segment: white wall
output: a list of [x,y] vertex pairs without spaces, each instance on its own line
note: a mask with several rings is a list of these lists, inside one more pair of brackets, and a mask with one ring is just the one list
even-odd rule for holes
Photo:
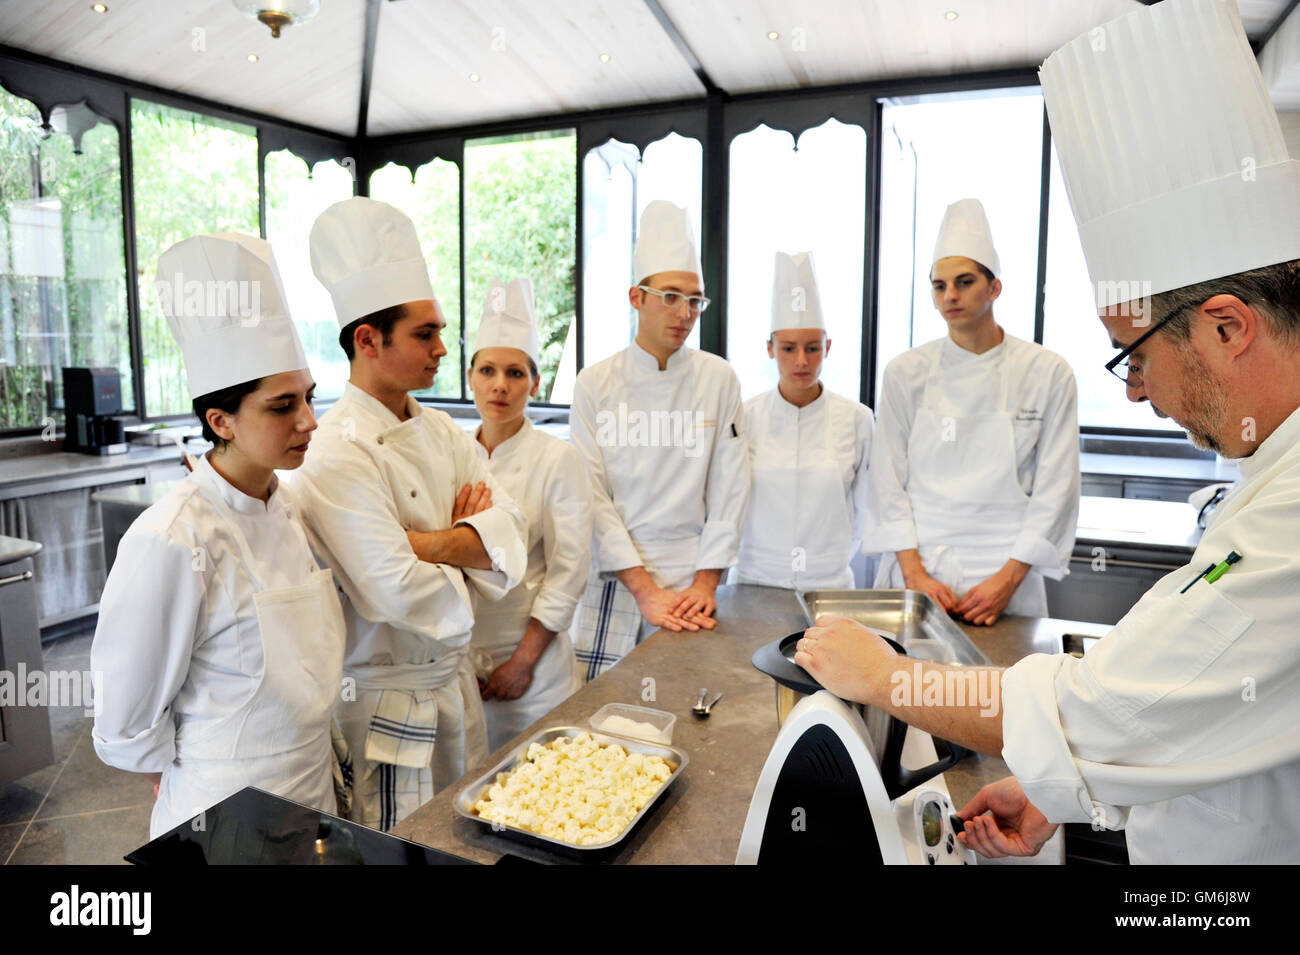
[[1290,156],[1295,159],[1300,159],[1300,112],[1279,112],[1278,114]]

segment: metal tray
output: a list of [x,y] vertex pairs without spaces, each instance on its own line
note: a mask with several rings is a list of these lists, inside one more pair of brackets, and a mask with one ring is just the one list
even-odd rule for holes
[[905,648],[909,655],[925,660],[961,665],[986,665],[991,662],[970,640],[935,600],[925,593],[909,590],[823,590],[798,592],[797,597],[810,626],[819,614],[826,613],[851,618],[871,628],[884,631]]
[[[462,789],[452,803],[459,814],[496,832],[569,855],[584,856],[594,853],[607,852],[621,843],[632,833],[682,773],[689,760],[686,753],[675,747],[574,726],[559,726],[540,730],[514,748],[490,770]],[[638,812],[619,835],[610,841],[596,845],[580,846],[512,826],[483,819],[472,810],[487,788],[494,784],[499,773],[512,771],[525,760],[528,747],[534,743],[545,745],[562,736],[573,737],[584,731],[601,744],[612,743],[620,745],[628,752],[661,757],[673,767],[672,773],[656,793]]]

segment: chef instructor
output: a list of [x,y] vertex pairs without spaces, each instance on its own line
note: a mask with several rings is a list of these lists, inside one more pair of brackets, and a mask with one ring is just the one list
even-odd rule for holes
[[1048,614],[1044,578],[1060,579],[1067,574],[1076,531],[1080,486],[1076,388],[1072,369],[1063,358],[1037,344],[1006,334],[994,318],[994,304],[1001,292],[1000,264],[984,209],[978,200],[967,198],[947,207],[934,250],[930,275],[934,305],[948,324],[948,334],[895,357],[884,370],[869,474],[867,539],[873,551],[884,551],[874,584],[878,588],[904,588],[926,592],[948,611],[974,624],[992,624],[1004,613],[1043,617]]
[[[1133,863],[1293,863],[1300,858],[1300,820],[1293,811],[1300,775],[1300,649],[1295,627],[1296,594],[1300,588],[1300,272],[1300,163],[1288,156],[1279,123],[1234,4],[1227,0],[1168,0],[1090,31],[1053,53],[1040,70],[1048,114],[1107,338],[1119,351],[1107,366],[1124,380],[1129,400],[1145,401],[1186,428],[1194,443],[1240,461],[1241,482],[1216,509],[1189,564],[1159,580],[1086,656],[1031,654],[1003,673],[998,706],[916,706],[888,645],[849,620],[824,618],[801,639],[796,661],[840,697],[878,705],[930,733],[1003,757],[1015,776],[986,787],[962,810],[966,844],[989,856],[1033,854],[1063,821],[1124,829]],[[1141,104],[1119,111],[1100,104]]]

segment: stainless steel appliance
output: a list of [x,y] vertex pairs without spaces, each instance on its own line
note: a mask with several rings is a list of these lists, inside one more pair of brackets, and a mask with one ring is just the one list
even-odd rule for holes
[[[965,756],[968,751],[908,727],[881,710],[837,699],[792,661],[801,631],[771,642],[752,656],[754,666],[774,679],[781,730],[764,766],[749,809],[737,857],[737,863],[803,863],[850,859],[886,864],[972,864],[975,857],[957,841],[953,820],[954,810],[941,774]],[[798,594],[810,624],[819,613],[837,613],[893,635],[894,650],[922,659],[968,664],[988,662],[930,597],[912,591],[819,591]]]

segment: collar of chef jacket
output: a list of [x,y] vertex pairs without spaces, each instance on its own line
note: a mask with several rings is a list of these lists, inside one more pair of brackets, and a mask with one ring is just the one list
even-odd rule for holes
[[347,381],[344,391],[345,396],[361,410],[366,412],[374,417],[381,435],[386,435],[390,432],[418,421],[424,410],[417,400],[408,393],[406,397],[406,407],[410,417],[404,421],[400,419],[385,405],[373,396]]
[[779,386],[774,391],[774,400],[771,409],[771,414],[783,421],[796,421],[803,417],[811,416],[823,410],[828,404],[827,397],[830,391],[823,380],[821,394],[811,402],[802,407],[797,407],[790,402],[780,393]]
[[[634,368],[642,371],[660,373],[658,359],[642,348],[637,342],[633,341],[627,349]],[[692,350],[684,345],[668,357],[663,373],[669,373],[683,369],[688,359],[688,352]]]
[[213,468],[206,454],[197,457],[193,473],[194,479],[218,494],[223,502],[236,512],[254,515],[264,515],[270,512],[284,509],[283,496],[276,493],[279,483],[278,478],[272,474],[270,498],[267,502],[247,495],[233,486]]
[[1300,441],[1300,408],[1296,408],[1288,417],[1268,438],[1263,441],[1252,455],[1237,460],[1238,467],[1243,479],[1250,479],[1275,464]]
[[1001,355],[1008,351],[1007,346],[1011,337],[1003,330],[1003,340],[992,348],[982,353],[977,354],[961,347],[948,336],[943,337],[941,347],[943,353],[941,361],[942,365],[950,367],[956,365],[975,363],[992,363],[997,361]]
[[513,435],[498,446],[489,457],[487,449],[477,440],[482,428],[476,429],[473,439],[474,446],[480,458],[485,461],[498,460],[515,452],[527,440],[527,436],[533,429],[530,419],[525,415],[520,429]]

